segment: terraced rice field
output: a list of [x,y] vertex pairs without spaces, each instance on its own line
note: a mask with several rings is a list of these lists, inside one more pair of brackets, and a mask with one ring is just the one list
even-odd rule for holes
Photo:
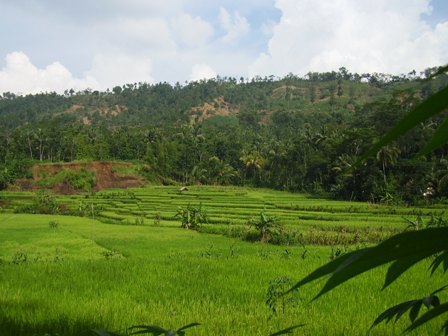
[[[414,267],[389,288],[380,292],[386,268],[364,274],[317,300],[310,302],[323,283],[312,284],[299,292],[296,302],[275,314],[265,304],[269,283],[282,276],[295,282],[329,260],[335,248],[352,249],[361,244],[370,244],[407,227],[404,218],[415,220],[419,215],[425,223],[433,216],[447,217],[444,207],[435,205],[422,208],[404,208],[317,199],[303,195],[247,188],[195,186],[180,194],[177,187],[152,187],[128,190],[109,190],[87,195],[58,196],[58,201],[74,213],[80,208],[89,210],[84,217],[22,214],[14,212],[14,207],[33,202],[34,193],[1,193],[0,234],[0,335],[90,335],[93,328],[121,331],[134,324],[152,324],[174,329],[192,322],[200,322],[201,326],[186,330],[188,335],[266,335],[295,324],[306,324],[294,332],[298,335],[365,335],[373,320],[388,307],[399,302],[427,295],[444,284],[445,275],[438,272],[430,278],[427,271],[430,260]],[[278,246],[244,240],[248,231],[247,220],[261,211],[279,218],[291,236],[290,244]],[[179,219],[174,218],[177,208],[190,204],[203,206],[209,213],[209,223],[202,226],[199,232],[181,229]],[[371,330],[370,335],[395,335],[402,332],[407,321],[403,319],[395,325],[381,325]],[[435,335],[439,330],[441,322],[435,321],[416,331],[414,335]]]
[[[58,196],[58,200],[75,212],[81,205],[89,209],[86,213],[93,211],[96,215],[96,219],[105,223],[131,225],[154,225],[154,218],[160,218],[160,226],[179,227],[179,221],[175,216],[177,209],[185,207],[189,204],[194,205],[201,204],[208,214],[209,219],[208,224],[202,226],[202,232],[223,234],[229,236],[244,236],[247,232],[247,221],[262,211],[271,216],[276,216],[290,234],[290,243],[330,245],[350,245],[360,243],[375,243],[406,228],[407,223],[404,218],[415,221],[419,215],[426,223],[432,217],[448,216],[443,205],[434,205],[422,208],[397,207],[356,202],[337,201],[313,198],[303,194],[295,194],[269,190],[232,187],[192,186],[185,192],[179,192],[177,187],[155,187],[124,190],[109,190],[87,195]],[[6,208],[12,209],[16,204],[26,204],[35,196],[31,193],[5,193],[3,197],[12,201]]]

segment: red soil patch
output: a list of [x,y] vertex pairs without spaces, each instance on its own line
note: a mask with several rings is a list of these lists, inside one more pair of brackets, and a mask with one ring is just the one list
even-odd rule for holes
[[[39,181],[42,177],[55,175],[64,169],[68,169],[76,171],[83,169],[94,172],[96,177],[96,182],[94,186],[94,190],[99,190],[107,188],[125,188],[142,186],[143,183],[141,179],[137,176],[118,173],[116,168],[123,167],[132,167],[132,163],[118,162],[95,162],[81,163],[47,164],[34,165],[32,168],[32,179],[20,180],[16,181],[16,186],[22,190],[34,190],[39,189],[33,182]],[[69,184],[64,181],[52,187],[54,192],[64,194],[71,194],[77,192]]]

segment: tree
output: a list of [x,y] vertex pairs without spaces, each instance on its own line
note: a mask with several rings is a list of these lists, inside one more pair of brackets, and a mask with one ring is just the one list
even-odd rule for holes
[[386,172],[386,168],[392,166],[396,164],[400,153],[400,149],[398,147],[394,146],[387,145],[381,148],[380,148],[376,155],[376,159],[380,162],[381,162],[384,180],[384,183],[387,184]]
[[254,178],[259,177],[259,173],[260,171],[263,167],[265,163],[265,160],[260,153],[261,152],[255,151],[253,151],[240,157],[240,159],[243,163],[245,167],[245,173],[244,175],[247,179],[247,177]]

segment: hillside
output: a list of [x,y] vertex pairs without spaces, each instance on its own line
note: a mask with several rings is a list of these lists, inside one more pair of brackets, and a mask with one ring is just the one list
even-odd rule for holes
[[[0,160],[0,188],[4,188],[16,180],[30,175],[30,167],[36,163],[60,163],[76,161],[131,161],[147,165],[146,177],[165,184],[186,183],[248,185],[294,191],[305,191],[329,195],[336,198],[393,202],[417,202],[426,188],[433,186],[440,197],[448,197],[447,148],[442,148],[418,161],[411,159],[440,124],[443,115],[437,117],[400,139],[370,160],[366,166],[357,168],[350,173],[346,171],[369,146],[417,103],[448,84],[448,76],[442,75],[428,82],[414,76],[388,76],[381,74],[352,74],[342,67],[339,72],[309,73],[305,79],[292,75],[276,79],[272,77],[245,79],[224,78],[173,85],[166,83],[151,84],[143,83],[129,84],[103,92],[86,90],[81,92],[67,91],[62,95],[51,93],[23,96],[5,93],[0,98]],[[427,69],[426,76],[437,69]]]

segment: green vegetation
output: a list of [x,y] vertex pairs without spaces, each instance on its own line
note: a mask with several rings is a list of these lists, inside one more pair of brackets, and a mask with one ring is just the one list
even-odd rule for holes
[[87,170],[82,167],[79,171],[75,171],[70,169],[64,169],[51,176],[46,176],[35,183],[39,186],[44,187],[51,187],[60,184],[65,184],[67,185],[76,191],[91,191],[95,183],[95,177],[94,173]]
[[[186,208],[179,208],[175,217],[180,218],[181,222],[181,227],[188,229],[194,229],[194,230],[198,229],[201,224],[209,222],[208,221],[207,211],[203,208],[201,203],[199,206],[193,206],[188,204]],[[157,214],[153,217],[157,220]]]
[[[81,202],[91,208],[103,207],[98,213],[86,213],[85,218],[55,215],[18,214],[13,212],[15,206],[32,201],[34,197],[32,193],[3,192],[4,206],[0,215],[0,301],[0,327],[4,335],[21,335],[53,333],[64,335],[88,334],[88,330],[109,330],[125,334],[127,327],[138,325],[155,326],[171,329],[197,321],[202,325],[187,330],[186,335],[267,335],[304,323],[297,333],[327,335],[329,328],[337,334],[359,335],[360,330],[367,330],[375,319],[385,308],[407,299],[409,295],[424,297],[433,291],[433,285],[442,286],[445,277],[439,269],[434,273],[432,283],[427,283],[425,273],[431,261],[418,265],[378,295],[385,268],[365,274],[327,296],[327,300],[310,301],[319,289],[319,285],[312,285],[297,292],[295,296],[283,298],[279,293],[288,286],[328,261],[337,249],[349,252],[405,229],[408,223],[402,218],[421,218],[426,224],[432,215],[447,219],[445,207],[434,205],[423,208],[411,208],[317,199],[304,195],[269,190],[232,187],[194,186],[180,194],[177,187],[158,187],[140,189],[103,191],[93,194],[67,195],[54,196],[58,203],[75,210]],[[275,245],[244,240],[260,233],[249,230],[247,220],[262,213],[278,218],[284,226],[285,235],[297,232],[298,241],[288,240],[289,245]],[[209,221],[196,230],[182,230],[175,215],[178,207],[185,209],[190,204],[201,204],[207,211]],[[407,323],[399,321],[395,327],[379,325],[372,330],[372,335],[395,335]],[[432,335],[436,321],[418,330],[418,335]],[[144,217],[144,223],[134,226],[136,217]],[[302,245],[307,239],[324,245]],[[49,228],[52,221],[57,223],[57,229]],[[160,222],[155,227],[154,220],[158,218]],[[211,235],[203,232],[221,233]]]
[[[424,207],[404,207],[356,202],[337,201],[317,198],[304,194],[295,194],[271,190],[237,187],[191,186],[187,192],[179,193],[177,187],[154,186],[145,188],[122,190],[104,190],[96,193],[69,195],[58,195],[42,192],[36,194],[19,192],[3,192],[4,200],[3,211],[38,213],[68,214],[93,218],[109,224],[138,225],[157,225],[177,228],[183,222],[188,222],[188,214],[195,219],[197,229],[204,233],[214,233],[251,241],[261,239],[261,231],[247,225],[250,219],[264,223],[260,213],[264,213],[267,224],[269,218],[274,217],[282,224],[282,228],[275,226],[278,234],[269,242],[279,244],[349,245],[380,242],[391,235],[402,231],[409,225],[409,221],[422,221],[423,225],[435,225],[440,220],[446,220],[446,207],[442,204],[429,204]],[[192,213],[197,211],[198,218]]]
[[248,225],[255,228],[259,232],[260,236],[260,240],[263,242],[267,242],[281,235],[281,231],[282,227],[277,217],[273,216],[267,216],[264,212],[260,212],[259,216],[253,217],[248,221]]
[[[433,94],[445,96],[448,76],[442,73],[428,81],[423,80],[438,72],[438,68],[428,69],[420,76],[389,76],[382,74],[353,74],[343,67],[336,72],[311,73],[303,78],[291,74],[283,78],[270,77],[239,81],[233,78],[221,78],[173,86],[167,83],[151,84],[143,83],[126,85],[107,92],[67,91],[65,95],[47,94],[18,96],[8,93],[0,97],[0,189],[30,175],[29,167],[34,163],[65,162],[88,160],[133,161],[139,169],[116,165],[115,174],[137,174],[156,184],[172,185],[183,184],[233,185],[263,187],[281,190],[307,192],[337,199],[369,201],[373,203],[406,204],[419,204],[436,199],[442,203],[448,196],[446,145],[415,159],[423,144],[434,135],[442,132],[437,130],[443,121],[444,114],[432,115],[404,137],[395,140],[367,160],[365,165],[353,166],[375,141],[414,106]],[[87,174],[75,177],[66,171],[39,183],[48,187],[57,180],[69,181],[74,190],[89,190],[93,178]],[[423,195],[428,187],[434,191],[427,201]]]
[[[239,82],[229,77],[181,85],[139,83],[110,91],[18,96],[4,93],[0,101],[0,189],[11,188],[0,195],[0,332],[10,335],[84,334],[131,333],[184,334],[184,330],[194,326],[196,335],[282,335],[300,327],[306,334],[329,334],[357,335],[373,324],[371,335],[393,334],[418,328],[418,335],[430,335],[441,326],[439,316],[446,316],[447,225],[447,89],[447,67],[426,70],[424,79],[417,77],[350,74],[344,67],[338,73],[308,74],[306,79],[290,75],[282,79],[265,78]],[[84,168],[63,169],[35,164],[80,160],[133,160],[136,164],[109,162],[113,175],[102,162],[96,164],[104,180],[132,178],[127,183],[140,185],[140,176],[167,186],[97,192],[96,175]],[[24,189],[66,187],[77,195],[56,195],[43,190],[36,193],[12,191],[28,184],[31,175],[36,183]],[[386,278],[381,295],[374,288],[386,271]],[[321,290],[311,282],[325,276],[329,277]],[[400,119],[402,120],[378,143],[377,139]],[[183,193],[173,186],[181,183],[189,188]],[[399,318],[409,312],[411,326]],[[185,326],[175,331],[159,326]],[[393,327],[384,326],[382,322],[397,321]],[[327,300],[311,300],[325,294]],[[441,330],[448,332],[446,319]],[[271,189],[308,193],[296,194]],[[427,281],[428,268],[433,278]]]
[[[443,263],[444,274],[448,269],[448,245],[446,240],[448,233],[447,222],[440,217],[435,221],[433,216],[426,224],[426,229],[420,231],[424,222],[419,215],[415,221],[406,220],[413,232],[402,233],[385,240],[376,246],[364,248],[359,251],[349,253],[317,269],[293,286],[290,290],[296,290],[302,286],[326,275],[331,275],[316,298],[332,290],[336,287],[365,272],[390,263],[384,283],[383,289],[389,286],[414,265],[426,261],[431,257],[433,259],[429,268],[432,276]],[[384,321],[389,322],[394,319],[396,322],[409,311],[409,318],[411,323],[404,331],[408,332],[420,328],[437,318],[445,318],[439,331],[448,336],[448,320],[446,316],[448,309],[448,303],[441,303],[440,293],[447,289],[448,285],[446,284],[427,296],[397,304],[381,313],[372,324],[372,328]],[[430,96],[415,108],[401,120],[359,160],[358,164],[364,161],[378,150],[385,149],[392,141],[433,116],[442,114],[448,107],[448,87],[446,84],[440,91]],[[425,154],[448,143],[448,118],[445,119],[432,137],[418,155]],[[435,74],[429,77],[428,80],[448,71],[448,66],[444,66]],[[429,186],[424,195],[425,197],[432,196],[435,191]],[[420,315],[420,311],[424,305],[429,310]]]

